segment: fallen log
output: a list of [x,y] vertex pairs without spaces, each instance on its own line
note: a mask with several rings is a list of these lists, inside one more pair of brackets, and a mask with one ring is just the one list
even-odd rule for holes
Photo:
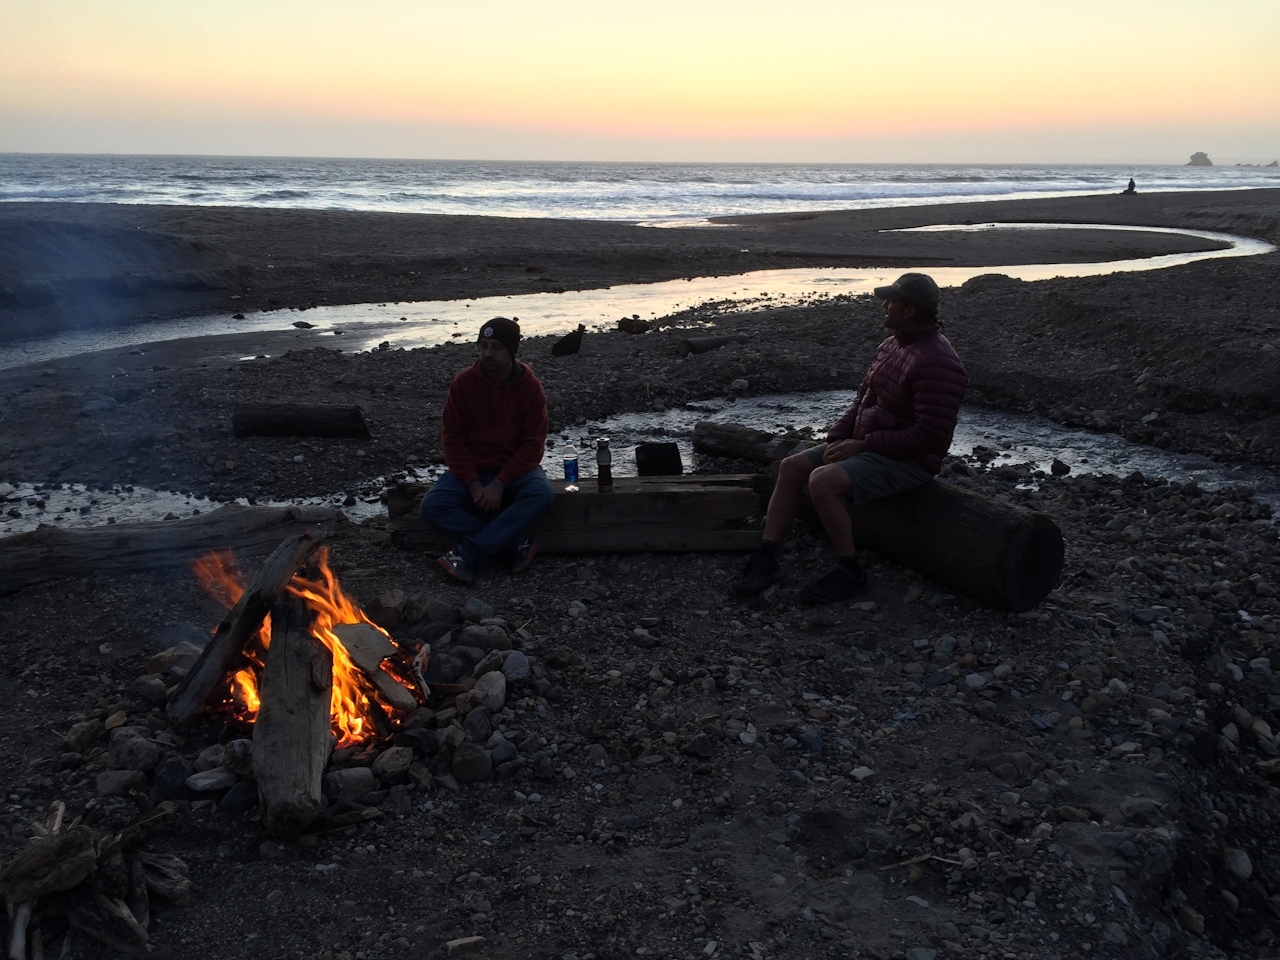
[[308,404],[277,402],[237,403],[233,410],[232,429],[236,437],[261,436],[285,436],[359,439],[366,440],[371,436],[360,407],[352,405]]
[[[1050,518],[1022,507],[990,499],[952,484],[934,481],[910,491],[850,509],[855,542],[998,610],[1027,611],[1043,600],[1056,584],[1063,566],[1064,546],[1060,529]],[[774,435],[736,425],[700,421],[694,428],[694,449],[723,456],[769,462],[816,445],[811,441]],[[809,518],[817,523],[816,513],[809,507]]]
[[1047,597],[1060,577],[1064,559],[1064,544],[1061,531],[1050,517],[1016,505],[993,500],[951,484],[933,481],[901,494],[850,508],[855,543],[961,592],[994,609],[1019,612],[1031,609]]
[[221,686],[248,641],[257,631],[267,613],[279,598],[296,572],[322,544],[326,534],[317,530],[308,530],[282,542],[262,565],[234,607],[218,626],[212,638],[188,673],[182,680],[169,706],[169,717],[178,722],[188,722],[201,711],[210,695]]
[[397,648],[382,632],[367,623],[336,625],[333,630],[355,666],[360,669],[389,704],[399,711],[412,711],[419,705],[412,693],[380,666],[383,661],[397,653]]
[[[754,549],[760,538],[760,529],[749,521],[762,514],[756,486],[761,480],[753,475],[615,478],[613,492],[600,494],[588,479],[580,492],[557,491],[551,509],[530,528],[530,535],[540,542],[540,550],[547,553],[640,552],[728,552]],[[392,540],[403,547],[443,552],[453,546],[453,540],[421,522],[417,508],[429,484],[402,482],[386,490]]]
[[299,601],[285,600],[272,607],[272,639],[266,655],[261,687],[261,705],[253,732],[253,766],[266,828],[271,835],[286,838],[295,836],[313,822],[323,809],[321,779],[333,746],[330,725],[333,654],[310,634],[312,616]]
[[699,421],[695,426],[693,434],[693,447],[696,452],[733,459],[744,459],[767,463],[777,460],[817,445],[818,442],[796,435],[781,436],[731,423],[719,423],[708,421]]
[[194,559],[214,549],[232,549],[248,553],[266,553],[288,535],[306,527],[321,526],[331,530],[339,511],[326,507],[257,507],[231,504],[203,515],[176,520],[64,529],[45,524],[31,532],[0,538],[0,594],[10,593],[41,582],[70,577],[84,577],[96,572],[118,573],[186,566]]
[[748,338],[743,335],[729,335],[712,337],[688,338],[680,341],[680,349],[683,356],[694,354],[700,354],[714,350],[736,343],[748,343]]

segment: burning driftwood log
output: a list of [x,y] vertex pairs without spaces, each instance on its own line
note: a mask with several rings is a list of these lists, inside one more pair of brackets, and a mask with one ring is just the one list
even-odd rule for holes
[[353,662],[392,706],[401,711],[411,711],[419,705],[413,695],[381,666],[386,659],[397,655],[398,649],[383,632],[365,623],[337,625],[333,630]]
[[298,834],[315,820],[323,808],[321,779],[334,744],[330,731],[330,709],[333,675],[333,653],[311,635],[312,616],[300,601],[290,599],[276,603],[272,609],[272,636],[262,676],[261,707],[253,731],[253,766],[267,830],[275,836],[287,837]]
[[189,672],[183,679],[169,707],[170,717],[179,722],[189,721],[201,711],[209,697],[222,685],[250,637],[256,633],[268,611],[280,597],[298,569],[314,554],[324,540],[323,532],[310,530],[286,540],[269,556],[228,615],[217,628],[213,637]]
[[[557,491],[551,509],[531,527],[530,534],[539,540],[544,553],[637,552],[712,552],[750,550],[758,544],[761,533],[747,522],[761,513],[754,475],[726,475],[640,478],[615,478],[613,493],[597,493],[588,479],[580,492]],[[402,482],[386,491],[393,541],[405,547],[442,551],[451,548],[452,541],[424,525],[417,510],[428,484]]]
[[69,577],[82,577],[97,571],[119,573],[184,565],[213,549],[232,549],[263,553],[283,537],[304,527],[332,525],[339,511],[325,507],[263,507],[228,505],[204,515],[177,520],[64,529],[42,524],[37,530],[0,539],[0,594],[13,592],[37,583]]
[[371,436],[360,407],[328,404],[307,404],[272,402],[238,403],[233,410],[232,428],[236,437],[259,436],[284,436],[367,439]]
[[[895,496],[850,508],[855,542],[968,595],[995,609],[1021,611],[1031,609],[1046,597],[1060,577],[1064,556],[1062,533],[1050,518],[1019,506],[994,500],[959,487],[934,481]],[[730,424],[703,422],[695,425],[694,448],[724,456],[764,461],[789,455],[814,445]]]

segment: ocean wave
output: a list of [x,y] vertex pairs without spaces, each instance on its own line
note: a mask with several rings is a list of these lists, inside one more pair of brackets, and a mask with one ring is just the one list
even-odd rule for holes
[[870,164],[699,164],[366,160],[291,158],[22,155],[0,155],[0,202],[25,200],[227,205],[663,222],[691,222],[702,218],[811,209],[863,208],[1117,191],[1134,175],[1142,192],[1182,189],[1221,189],[1280,185],[1280,171],[1268,168],[953,164],[878,165]]

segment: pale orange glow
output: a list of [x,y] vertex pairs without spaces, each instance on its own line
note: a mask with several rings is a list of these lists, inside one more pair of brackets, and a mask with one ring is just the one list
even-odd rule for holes
[[1032,4],[1011,0],[906,0],[900,3],[722,0],[589,3],[571,0],[424,3],[382,0],[356,5],[329,0],[170,4],[158,0],[72,1],[48,4],[0,4],[0,150],[5,114],[118,119],[141,123],[277,121],[297,125],[399,124],[428,131],[446,128],[632,138],[844,138],[1043,128],[1230,124],[1276,136],[1280,129],[1280,5],[1271,0],[1226,0],[1212,10],[1190,0]]
[[[357,744],[376,734],[375,719],[379,714],[390,717],[396,712],[352,662],[344,646],[332,631],[333,627],[344,624],[366,623],[386,634],[370,621],[342,589],[329,565],[327,548],[322,548],[315,563],[316,577],[311,580],[299,573],[288,583],[287,592],[302,600],[314,616],[311,632],[333,655],[333,682],[331,698],[331,713],[333,733],[340,747]],[[250,665],[234,672],[227,688],[233,717],[251,724],[256,718],[260,704],[261,671],[270,642],[270,616],[243,652]],[[193,572],[206,591],[229,607],[238,601],[245,588],[243,579],[229,550],[209,554],[193,563]],[[413,683],[401,681],[412,691]]]

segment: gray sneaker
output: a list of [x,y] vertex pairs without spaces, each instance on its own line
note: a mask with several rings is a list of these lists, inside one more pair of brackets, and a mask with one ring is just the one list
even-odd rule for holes
[[474,579],[474,575],[469,563],[457,553],[452,551],[439,557],[437,562],[441,569],[452,579],[465,585],[471,585]]

